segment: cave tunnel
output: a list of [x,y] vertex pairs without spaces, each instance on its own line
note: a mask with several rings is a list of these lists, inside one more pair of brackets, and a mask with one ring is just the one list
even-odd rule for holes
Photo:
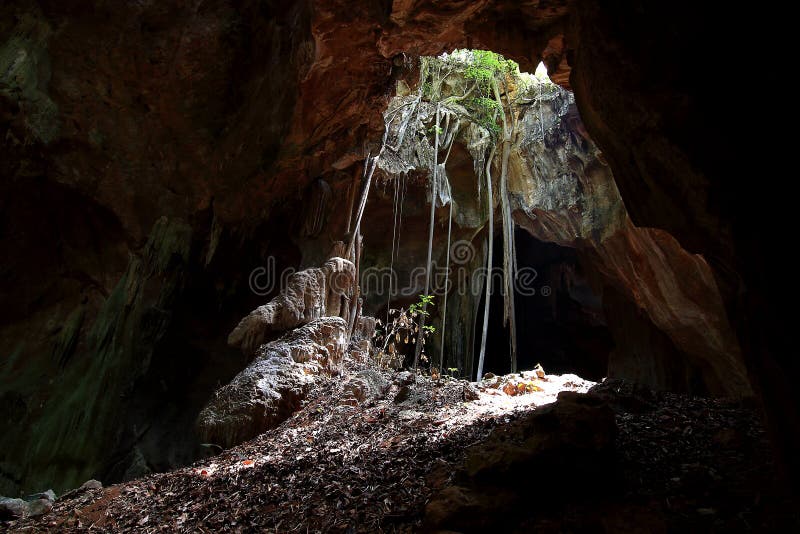
[[[516,326],[519,370],[529,370],[539,363],[548,372],[559,374],[571,373],[596,382],[606,376],[609,353],[614,345],[610,330],[606,326],[600,297],[595,294],[588,283],[574,249],[540,241],[523,229],[517,228],[515,234],[518,269],[533,269],[536,274],[531,292],[525,288],[515,291]],[[510,335],[503,319],[503,298],[500,278],[494,275],[490,306],[489,321],[484,371],[498,375],[510,373]],[[502,241],[494,240],[493,271],[502,269]],[[482,295],[477,317],[483,317],[485,300]],[[480,352],[480,336],[476,336],[474,347],[475,355]]]

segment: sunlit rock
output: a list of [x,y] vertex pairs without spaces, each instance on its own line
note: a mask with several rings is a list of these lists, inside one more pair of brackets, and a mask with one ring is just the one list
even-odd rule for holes
[[294,330],[277,340],[262,346],[258,351],[254,361],[228,384],[217,391],[198,417],[197,426],[199,433],[204,441],[226,447],[240,443],[278,425],[298,409],[314,384],[325,376],[337,374],[348,343],[347,323],[339,317],[322,317]]

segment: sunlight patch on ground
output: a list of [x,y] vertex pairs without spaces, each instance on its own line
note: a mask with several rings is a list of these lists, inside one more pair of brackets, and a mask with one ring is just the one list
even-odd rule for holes
[[[572,391],[584,394],[597,383],[572,374],[556,375],[546,375],[540,379],[531,370],[519,374],[496,377],[476,383],[478,398],[470,402],[465,402],[460,405],[448,407],[436,414],[440,429],[444,430],[442,438],[451,430],[470,424],[479,419],[500,418],[518,411],[530,411],[536,408],[556,401],[560,391]],[[509,395],[503,391],[503,384],[531,383],[535,386],[534,391],[520,394]]]
[[[508,423],[516,416],[554,402],[561,391],[585,393],[596,384],[573,374],[547,375],[539,368],[539,373],[532,371],[493,377],[477,383],[447,378],[439,380],[420,374],[410,383],[419,402],[397,401],[397,387],[366,405],[347,403],[338,388],[324,398],[324,402],[301,409],[282,425],[247,444],[228,451],[206,464],[188,468],[195,477],[211,479],[228,476],[240,477],[252,468],[265,469],[289,459],[298,462],[309,460],[316,461],[320,454],[337,458],[344,463],[356,463],[365,455],[377,450],[387,451],[405,447],[407,442],[422,434],[430,444],[456,439],[471,427],[478,429],[486,426],[487,420],[495,420],[498,424]],[[403,374],[383,371],[389,378]]]

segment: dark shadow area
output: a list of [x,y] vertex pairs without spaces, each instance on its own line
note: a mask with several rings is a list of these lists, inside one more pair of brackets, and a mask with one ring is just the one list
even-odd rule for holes
[[[609,354],[615,344],[605,321],[601,300],[590,288],[573,249],[539,241],[524,230],[516,229],[515,234],[518,268],[537,273],[535,278],[523,288],[518,287],[515,297],[519,370],[530,369],[539,362],[549,374],[575,373],[586,379],[597,380],[606,376]],[[508,328],[503,324],[503,299],[500,276],[494,276],[490,306],[487,346],[484,371],[499,374],[511,372]],[[494,240],[493,267],[498,273],[502,267],[503,244],[499,238]],[[475,340],[475,354],[479,354],[481,338],[479,333]],[[482,297],[478,312],[479,322],[483,316],[484,302]]]

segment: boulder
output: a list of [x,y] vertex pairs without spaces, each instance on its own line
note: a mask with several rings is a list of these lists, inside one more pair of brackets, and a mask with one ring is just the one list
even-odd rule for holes
[[45,498],[41,498],[30,501],[26,503],[27,507],[26,517],[34,517],[46,514],[52,510],[54,500],[52,500]]
[[356,375],[347,380],[343,387],[348,396],[361,404],[381,398],[385,395],[390,385],[381,373],[373,369],[367,369],[358,372]]
[[15,520],[23,517],[27,509],[27,504],[24,500],[17,498],[0,497],[0,521]]
[[250,439],[265,431],[277,426],[299,409],[314,383],[326,376],[338,373],[341,361],[347,348],[347,323],[340,317],[323,317],[309,323],[260,348],[255,359],[227,385],[218,390],[212,399],[200,413],[197,422],[197,429],[203,441],[229,447]]
[[0,497],[0,520],[4,521],[20,519],[26,517],[34,517],[45,514],[51,510],[56,499],[56,496],[52,489],[47,491],[27,496],[25,500],[17,498]]
[[90,479],[84,483],[80,486],[79,490],[86,491],[90,490],[103,489],[103,484],[99,481],[94,479]]

